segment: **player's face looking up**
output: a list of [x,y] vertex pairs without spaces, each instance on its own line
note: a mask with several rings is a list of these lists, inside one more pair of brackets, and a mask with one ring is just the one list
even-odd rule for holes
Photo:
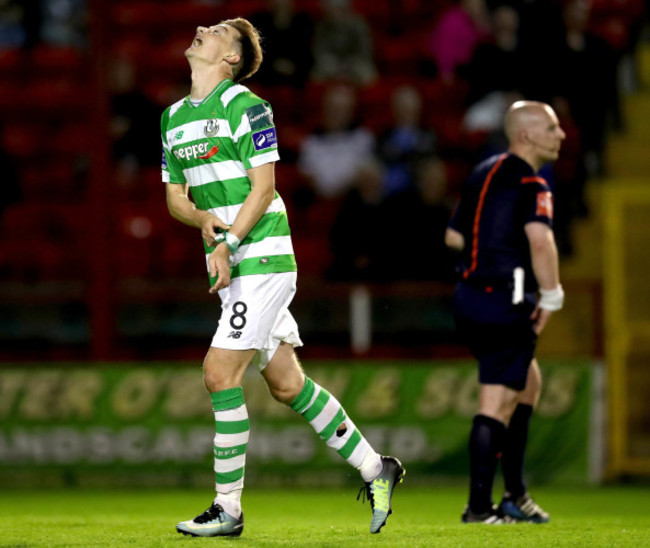
[[211,64],[224,60],[232,64],[238,62],[241,51],[240,41],[241,36],[238,30],[230,25],[223,24],[219,24],[208,27],[201,26],[197,27],[195,36],[190,47],[185,52],[186,57],[191,61],[199,59]]

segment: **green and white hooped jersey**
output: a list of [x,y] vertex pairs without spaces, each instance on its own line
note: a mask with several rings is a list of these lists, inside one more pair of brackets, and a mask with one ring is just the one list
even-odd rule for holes
[[[213,213],[228,225],[232,224],[252,188],[246,170],[279,160],[276,132],[270,105],[251,92],[248,88],[225,79],[196,107],[187,97],[168,107],[162,115],[161,126],[163,147],[162,164],[162,180],[171,184],[188,184],[193,201],[197,208]],[[242,241],[238,250],[231,258],[231,277],[265,273],[297,271],[284,202],[276,191],[274,199],[258,223]],[[214,248],[207,247],[204,242],[206,257]]]

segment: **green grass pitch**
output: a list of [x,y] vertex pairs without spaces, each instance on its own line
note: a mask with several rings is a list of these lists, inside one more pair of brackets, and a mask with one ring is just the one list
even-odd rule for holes
[[370,508],[356,501],[356,491],[350,488],[314,490],[258,490],[249,488],[244,492],[245,528],[240,539],[202,539],[181,536],[175,532],[175,522],[194,517],[210,503],[211,491],[146,489],[142,490],[0,490],[0,547],[24,548],[33,547],[186,547],[210,546],[226,542],[230,546],[324,546],[332,547],[377,546],[398,547],[453,546],[457,547],[550,546],[650,546],[650,490],[639,487],[570,488],[563,489],[547,487],[534,489],[536,498],[552,515],[551,523],[543,525],[521,524],[494,526],[460,524],[460,516],[466,496],[465,489],[458,487],[427,488],[409,485],[407,481],[396,490],[393,501],[394,513],[379,535],[369,535]]

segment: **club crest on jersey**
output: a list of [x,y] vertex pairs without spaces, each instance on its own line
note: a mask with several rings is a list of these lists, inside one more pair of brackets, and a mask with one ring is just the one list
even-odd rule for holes
[[213,137],[218,133],[219,127],[218,119],[211,119],[206,122],[204,129],[204,134],[209,137]]

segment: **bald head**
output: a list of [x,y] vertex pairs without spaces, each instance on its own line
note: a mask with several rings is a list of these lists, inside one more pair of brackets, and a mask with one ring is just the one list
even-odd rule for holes
[[504,129],[510,145],[510,150],[530,163],[536,170],[547,162],[556,160],[559,153],[561,142],[566,136],[560,127],[558,117],[550,105],[541,102],[524,100],[513,103],[505,114]]
[[552,109],[548,104],[536,101],[521,100],[516,102],[511,105],[506,113],[504,125],[505,132],[508,139],[511,143],[515,141],[522,130],[527,130],[532,126],[541,123],[545,123],[554,113]]

